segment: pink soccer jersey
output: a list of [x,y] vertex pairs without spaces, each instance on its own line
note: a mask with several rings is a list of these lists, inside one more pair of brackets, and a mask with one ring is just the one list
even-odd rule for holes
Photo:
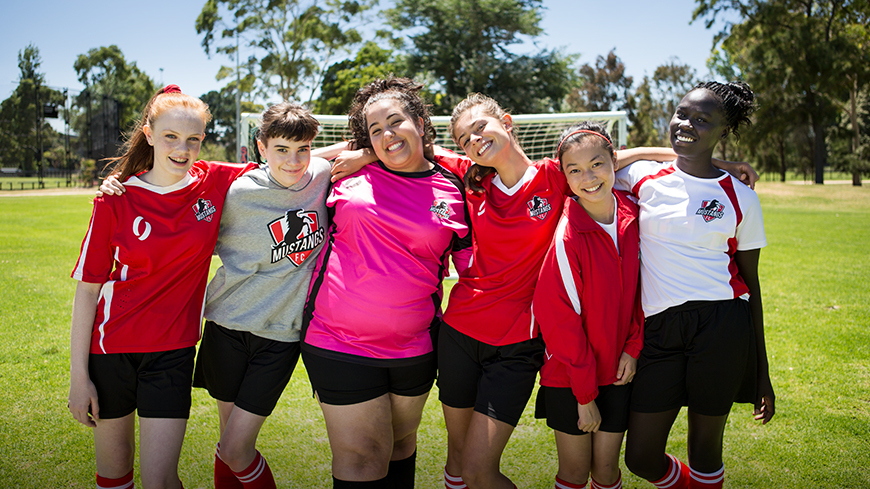
[[320,263],[314,276],[308,302],[311,318],[305,329],[303,347],[310,346],[323,350],[381,360],[417,357],[434,351],[428,328],[439,312],[442,293],[441,286],[449,253],[460,248],[459,239],[468,235],[462,185],[450,172],[440,167],[429,171],[414,173],[391,172],[377,162],[337,183],[326,202],[335,212],[326,248],[321,252]]
[[164,351],[192,346],[199,340],[201,319],[207,276],[217,236],[225,196],[230,183],[241,173],[255,167],[197,161],[181,181],[169,187],[153,186],[134,176],[125,181],[126,193],[121,196],[109,196],[95,199],[91,221],[72,278],[91,283],[102,283],[90,348],[90,353],[122,353]]
[[[460,332],[490,345],[505,345],[528,340],[537,336],[539,330],[531,307],[538,275],[560,216],[565,198],[571,192],[556,160],[544,159],[529,167],[523,179],[512,188],[506,188],[497,178],[487,177],[482,183],[485,193],[467,192],[468,208],[473,230],[473,256],[471,266],[452,289],[448,308],[444,317],[446,323]],[[471,160],[454,154],[438,152],[439,161],[461,176],[470,166]]]
[[734,258],[734,252],[756,249],[767,246],[760,203],[756,193],[727,173],[712,179],[698,178],[681,171],[674,162],[665,163],[640,161],[617,173],[616,187],[630,192],[638,198],[640,213],[642,300],[645,315],[649,317],[670,307],[694,300],[709,301],[734,299],[748,293],[748,289],[739,275]]

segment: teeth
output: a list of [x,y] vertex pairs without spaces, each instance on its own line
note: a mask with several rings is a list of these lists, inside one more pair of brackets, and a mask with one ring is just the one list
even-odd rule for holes
[[677,134],[676,139],[681,142],[691,143],[695,141],[695,139],[687,136],[682,135],[678,135]]
[[177,158],[169,157],[169,159],[176,163],[183,164],[187,162],[187,159],[185,158],[181,159]]
[[478,151],[477,153],[479,157],[484,151],[485,151],[492,145],[492,141],[485,143]]
[[603,183],[604,182],[600,183],[596,186],[592,188],[584,189],[585,192],[587,192],[591,193],[596,191],[602,187]]
[[403,142],[399,141],[388,146],[387,149],[388,151],[392,151],[398,148],[403,144],[401,143]]

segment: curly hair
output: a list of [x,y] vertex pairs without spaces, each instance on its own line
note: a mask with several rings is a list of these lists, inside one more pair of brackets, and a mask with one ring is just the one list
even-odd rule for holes
[[710,81],[697,84],[692,90],[705,89],[713,93],[720,102],[720,107],[725,117],[728,130],[739,140],[739,130],[741,126],[747,126],[751,125],[750,115],[756,110],[756,98],[749,85],[741,81],[725,83]]
[[436,132],[430,118],[429,105],[425,104],[418,93],[424,86],[409,79],[391,76],[385,79],[378,79],[363,87],[357,91],[348,114],[349,124],[349,129],[352,134],[357,148],[372,148],[366,120],[366,110],[375,102],[386,99],[396,100],[407,114],[415,119],[420,118],[423,122],[423,146],[429,146],[435,141]]

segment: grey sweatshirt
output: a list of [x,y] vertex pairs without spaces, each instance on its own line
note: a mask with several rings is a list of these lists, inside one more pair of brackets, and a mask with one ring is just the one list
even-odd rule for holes
[[208,286],[204,316],[229,330],[246,331],[264,338],[287,342],[299,341],[302,316],[310,281],[329,226],[325,202],[330,186],[330,165],[321,158],[312,158],[307,173],[292,187],[283,187],[271,178],[265,165],[238,178],[229,188],[220,224],[220,231],[216,250],[223,263]]

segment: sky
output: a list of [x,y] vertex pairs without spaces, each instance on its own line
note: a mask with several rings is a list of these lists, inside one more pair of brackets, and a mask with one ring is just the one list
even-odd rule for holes
[[[199,96],[223,85],[214,78],[221,65],[234,63],[230,59],[213,53],[210,59],[202,48],[194,26],[204,0],[178,0],[168,3],[117,0],[110,2],[91,0],[41,0],[37,2],[4,2],[0,33],[0,100],[7,98],[18,84],[17,54],[30,43],[38,47],[42,60],[41,70],[49,86],[59,89],[81,90],[73,65],[77,57],[92,48],[117,44],[128,62],[133,62],[159,84],[176,83],[184,92]],[[545,34],[535,39],[536,45],[517,49],[523,51],[539,48],[561,48],[565,53],[580,53],[579,64],[593,64],[597,56],[607,54],[613,47],[637,85],[645,75],[651,75],[656,67],[676,57],[680,63],[692,65],[701,77],[707,74],[706,63],[716,29],[706,30],[702,20],[689,24],[696,0],[669,0],[662,2],[643,0],[612,0],[608,2],[593,2],[586,0],[545,0],[541,26]],[[382,0],[382,7],[389,7],[393,0]]]

